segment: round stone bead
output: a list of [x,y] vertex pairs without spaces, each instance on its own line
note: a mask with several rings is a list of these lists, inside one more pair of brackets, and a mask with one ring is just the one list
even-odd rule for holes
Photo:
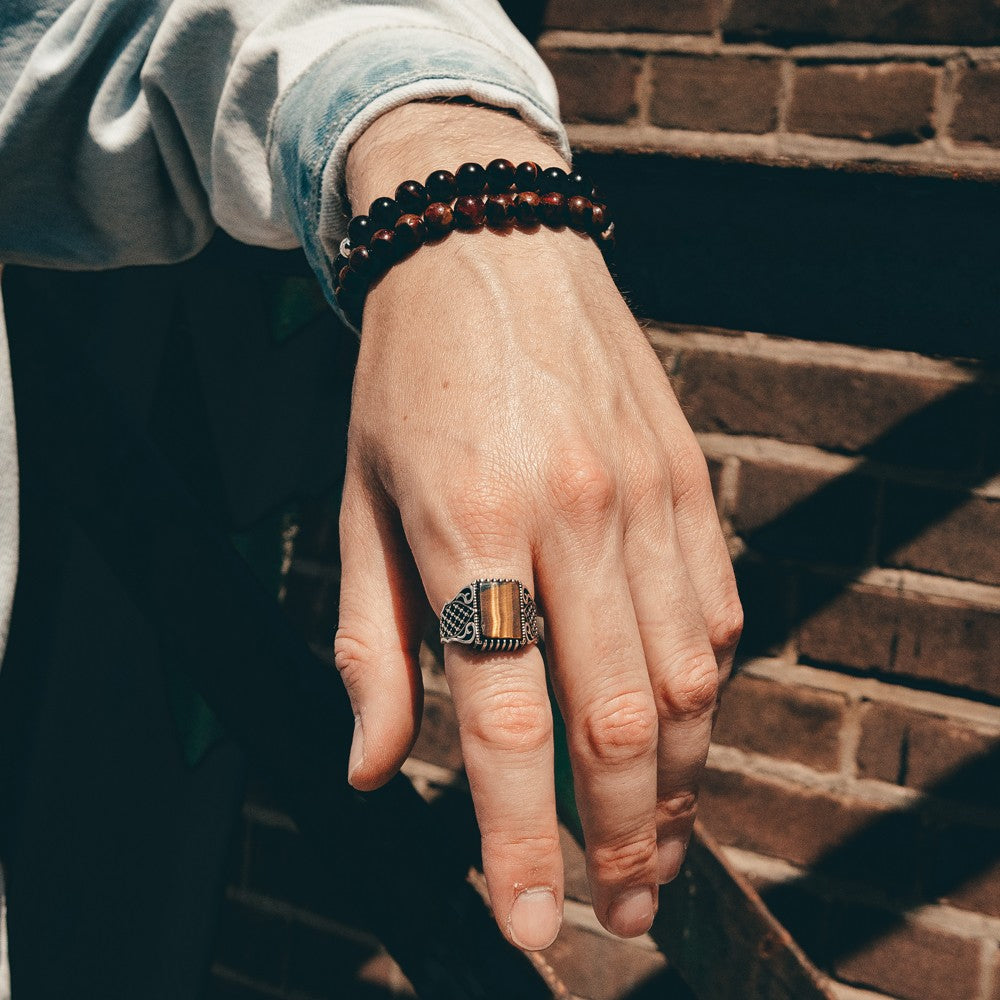
[[538,209],[538,214],[541,221],[552,227],[557,227],[566,224],[566,200],[563,194],[556,192],[550,192],[542,195]]
[[424,183],[431,202],[448,202],[455,198],[457,193],[456,179],[454,174],[446,170],[439,170],[430,174]]
[[565,171],[558,167],[551,167],[544,170],[539,179],[538,191],[541,194],[555,193],[564,194],[567,175]]
[[487,199],[485,205],[485,215],[487,225],[495,229],[504,229],[512,225],[515,219],[514,195],[505,192],[491,195]]
[[491,161],[486,168],[487,181],[489,190],[492,194],[499,194],[509,191],[514,182],[515,166],[510,160],[499,158]]
[[442,202],[431,202],[423,212],[423,218],[426,225],[429,239],[435,239],[440,238],[447,234],[454,226],[454,214],[449,204]]
[[591,222],[589,230],[593,235],[599,235],[605,231],[611,225],[612,221],[610,213],[605,204],[596,202],[592,204]]
[[592,202],[586,197],[579,195],[572,195],[566,201],[566,209],[569,225],[574,229],[581,232],[588,232],[592,219]]
[[398,255],[395,236],[393,230],[382,228],[372,234],[369,243],[369,250],[373,259],[375,272],[383,272],[398,260]]
[[369,211],[369,216],[376,229],[391,229],[402,212],[399,206],[393,198],[383,197],[375,200],[371,205]]
[[484,192],[486,185],[486,172],[480,163],[466,162],[459,166],[455,173],[457,189],[460,195],[479,195]]
[[415,180],[406,180],[397,187],[394,197],[402,212],[406,213],[419,214],[425,209],[430,200],[426,187]]
[[523,226],[535,226],[539,221],[538,209],[542,198],[533,190],[520,192],[516,197],[515,206],[515,213],[519,224]]
[[465,229],[473,229],[482,226],[485,221],[485,210],[482,198],[471,195],[464,195],[456,199],[454,206],[454,220],[457,227]]
[[568,196],[580,195],[590,200],[594,198],[594,188],[592,183],[581,173],[575,171],[567,175],[565,183],[564,193]]
[[348,235],[352,246],[358,246],[366,244],[370,235],[377,227],[373,225],[371,219],[366,215],[358,215],[351,218],[348,228]]
[[401,254],[407,253],[415,249],[424,243],[427,237],[427,228],[421,216],[411,213],[400,216],[395,225],[395,240]]
[[360,274],[349,265],[340,270],[339,281],[343,293],[349,295],[362,291],[367,283],[364,276]]
[[362,246],[358,246],[351,251],[350,258],[350,270],[363,278],[369,277],[374,270],[374,259],[370,250],[366,247]]
[[536,190],[541,173],[541,169],[538,164],[532,161],[524,161],[515,168],[514,183],[516,190],[520,192]]
[[339,275],[340,271],[348,264],[348,257],[341,253],[338,253],[333,260],[332,268],[334,275]]

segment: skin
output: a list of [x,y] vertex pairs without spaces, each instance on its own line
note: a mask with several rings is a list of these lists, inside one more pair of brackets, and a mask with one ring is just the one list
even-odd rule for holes
[[[335,658],[358,718],[348,777],[359,790],[375,789],[393,776],[414,744],[422,701],[417,652],[428,608],[436,614],[465,585],[479,577],[517,577],[536,595],[546,623],[548,668],[567,725],[595,914],[607,929],[626,938],[647,932],[655,914],[658,886],[677,875],[691,831],[720,682],[730,670],[743,619],[730,561],[720,528],[704,459],[663,371],[590,239],[572,231],[455,233],[394,267],[369,291],[355,381],[341,522],[342,592]],[[488,656],[451,643],[445,647],[445,667],[459,719],[462,748],[483,842],[484,869],[497,922],[510,941],[529,950],[547,947],[559,931],[564,880],[554,796],[552,721],[539,649]],[[382,116],[356,141],[348,161],[348,197],[359,210],[409,177],[421,180],[434,169],[500,157],[564,166],[559,155],[518,119],[489,109],[453,104],[410,104]]]

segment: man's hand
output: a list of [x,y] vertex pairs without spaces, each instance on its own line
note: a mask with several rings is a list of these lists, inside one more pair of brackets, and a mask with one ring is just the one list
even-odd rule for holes
[[[427,601],[436,613],[469,582],[486,577],[520,578],[537,598],[544,620],[549,669],[567,727],[595,910],[605,927],[622,937],[642,934],[653,922],[659,885],[677,874],[692,827],[699,776],[705,762],[720,676],[728,672],[742,624],[729,555],[718,524],[705,462],[660,366],[588,236],[543,228],[533,233],[456,233],[392,268],[369,292],[355,380],[341,527],[343,577],[336,658],[359,719],[348,778],[359,789],[377,788],[397,770],[414,741],[421,700],[417,652]],[[459,719],[463,752],[482,837],[485,874],[497,920],[513,943],[532,950],[552,943],[561,920],[563,877],[554,798],[552,725],[543,660],[536,646],[510,654],[479,654],[449,643],[444,662]],[[500,156],[557,165],[561,158],[519,122],[496,112],[459,106],[411,105],[383,116],[357,141],[348,164],[349,194],[357,212],[410,176],[422,180],[432,169]]]

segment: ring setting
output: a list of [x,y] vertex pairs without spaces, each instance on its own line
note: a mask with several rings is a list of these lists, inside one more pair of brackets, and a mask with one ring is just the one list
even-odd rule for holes
[[536,605],[529,591],[520,581],[513,579],[478,579],[464,588],[443,607],[440,618],[440,636],[442,643],[453,642],[467,645],[479,652],[513,651],[528,646],[537,641],[539,635]]

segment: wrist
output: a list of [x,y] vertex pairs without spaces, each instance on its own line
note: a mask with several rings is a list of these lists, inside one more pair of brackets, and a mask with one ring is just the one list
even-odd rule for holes
[[494,109],[472,105],[448,103],[413,102],[381,115],[355,142],[348,156],[346,167],[347,195],[355,213],[363,212],[375,198],[392,193],[401,181],[411,178],[422,181],[432,171],[440,169],[454,170],[461,162],[471,161],[486,163],[495,158],[506,158],[516,162],[531,160],[548,165],[569,167],[561,154],[519,118]]

